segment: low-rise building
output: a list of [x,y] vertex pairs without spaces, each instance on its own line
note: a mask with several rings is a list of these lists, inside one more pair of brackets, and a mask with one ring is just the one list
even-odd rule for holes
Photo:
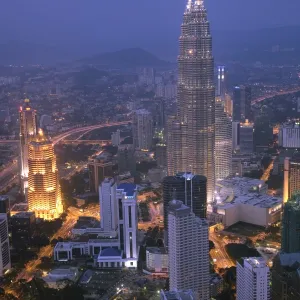
[[282,205],[282,199],[276,197],[270,196],[266,194],[267,186],[264,181],[256,179],[235,177],[236,178],[226,179],[218,183],[216,189],[216,194],[217,204],[214,208],[214,212],[222,216],[222,222],[225,227],[228,227],[238,222],[243,222],[255,225],[266,227],[280,220]]
[[146,270],[143,270],[147,273],[155,274],[156,273],[168,273],[168,254],[165,248],[153,247],[147,247],[146,252]]
[[72,281],[75,282],[79,277],[79,271],[77,268],[73,267],[59,267],[61,268],[54,269],[49,272],[47,276],[43,277],[43,279],[47,284],[50,288],[62,288],[68,284],[68,281]]
[[210,280],[210,298],[215,297],[223,291],[224,286],[224,282],[222,277],[218,274],[212,274]]

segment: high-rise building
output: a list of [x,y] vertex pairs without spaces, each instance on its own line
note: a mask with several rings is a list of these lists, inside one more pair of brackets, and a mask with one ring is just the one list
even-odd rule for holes
[[104,179],[104,178],[109,177],[113,177],[114,173],[113,169],[114,165],[111,158],[111,154],[106,152],[104,152],[99,155],[93,158],[88,162],[89,176],[89,183],[90,191],[96,193],[100,192],[99,191],[99,186]]
[[250,258],[242,258],[237,261],[237,300],[254,300],[252,299],[261,300],[271,300],[270,291],[270,285],[271,281],[270,276],[270,270],[265,261],[262,257],[254,257]]
[[284,161],[284,180],[283,195],[283,199],[284,203],[288,201],[292,196],[296,192],[300,191],[300,157],[294,156],[296,157],[290,158],[291,157],[286,157]]
[[294,253],[284,253],[280,252],[273,260],[272,275],[271,298],[273,300],[296,300],[300,299],[300,279],[299,274],[300,256],[300,252]]
[[149,150],[152,148],[153,130],[153,121],[152,116],[150,112],[144,109],[139,109],[134,112],[133,117],[133,141],[134,147],[139,149],[142,150]]
[[194,300],[198,299],[192,290],[187,290],[177,291],[179,290],[173,291],[167,291],[161,290],[160,299],[161,300]]
[[263,106],[259,114],[255,119],[254,140],[255,152],[263,152],[269,148],[269,145],[273,138],[273,129],[271,126],[270,122],[269,111],[267,107]]
[[300,193],[293,195],[285,204],[284,206],[282,224],[282,237],[281,248],[282,252],[289,253],[300,252]]
[[178,109],[177,118],[169,122],[168,133],[168,171],[169,175],[174,175],[179,172],[183,172],[190,171],[195,174],[200,174],[207,177],[208,202],[213,201],[214,195],[215,180],[214,167],[215,140],[214,136],[215,114],[214,60],[212,54],[212,39],[210,33],[210,27],[207,17],[207,12],[202,1],[198,0],[189,0],[183,18],[183,23],[181,27],[181,35],[179,40],[178,73],[178,82],[177,105]]
[[116,200],[116,184],[113,178],[105,178],[99,188],[100,211],[101,228],[105,231],[107,232],[116,230],[118,226],[118,204]]
[[216,181],[224,179],[232,174],[232,123],[230,118],[229,118],[224,110],[224,103],[221,98],[217,96],[215,106],[215,175]]
[[120,248],[124,251],[125,255],[125,266],[129,268],[136,268],[138,259],[137,234],[138,227],[137,208],[137,193],[135,184],[125,183],[121,183],[117,188],[116,195],[118,204],[119,212],[118,216],[119,222],[119,228],[118,226],[119,234]]
[[7,195],[1,195],[0,198],[0,213],[5,213],[9,218],[10,210],[10,205],[9,196]]
[[165,167],[167,164],[167,145],[163,143],[160,143],[155,145],[155,158],[157,162],[157,165],[160,166]]
[[182,201],[186,206],[190,207],[197,217],[202,218],[206,218],[207,208],[207,181],[205,177],[198,175],[194,175],[191,173],[179,173],[174,176],[168,176],[163,179],[163,191],[164,213],[164,228],[166,233],[168,229],[168,208],[170,201],[174,199]]
[[55,154],[54,153],[54,147],[51,141],[44,136],[43,132],[40,131],[38,135],[29,143],[28,160],[28,167],[29,171],[28,176],[28,210],[36,213],[36,217],[51,220],[59,217],[63,210],[59,180]]
[[119,128],[117,131],[112,133],[111,137],[111,141],[113,146],[119,146],[121,142],[120,132]]
[[240,149],[240,153],[245,154],[252,154],[254,150],[254,124],[247,120],[243,123],[240,123],[239,133],[240,133],[239,141]]
[[209,249],[208,224],[206,220],[196,217],[189,207],[185,206],[181,201],[173,200],[169,204],[168,225],[168,236],[169,244],[168,248],[169,256],[169,270],[170,290],[183,290],[190,289],[194,291],[196,295],[196,299],[207,300],[209,299],[209,283],[210,279],[209,266]]
[[10,219],[10,225],[12,237],[12,244],[15,248],[20,249],[25,249],[30,245],[32,237],[33,237],[36,226],[36,222],[35,213],[33,212],[21,212],[14,214]]
[[232,122],[232,148],[233,152],[237,151],[239,149],[240,141],[240,122]]
[[5,214],[0,214],[0,276],[1,278],[4,274],[5,270],[7,270],[11,268],[10,252],[9,240],[8,229],[8,225],[7,214],[3,213]]
[[286,124],[282,126],[280,126],[278,140],[279,146],[286,148],[300,148],[300,123],[296,123],[294,124]]
[[232,117],[233,105],[231,96],[227,94],[225,94],[225,111],[229,117]]
[[251,87],[245,86],[236,86],[234,87],[233,96],[233,121],[242,122],[243,122],[247,119],[251,121],[253,120],[252,112],[251,107],[251,102],[252,98],[251,91]]
[[20,106],[19,114],[20,122],[20,156],[21,176],[21,180],[23,192],[26,193],[28,185],[28,145],[31,140],[37,133],[37,120],[36,111],[31,108],[29,99],[25,99],[23,106]]
[[218,96],[223,100],[221,101],[225,101],[226,86],[225,77],[225,66],[218,66],[217,69],[218,70],[217,73],[217,91],[216,96]]
[[134,148],[132,144],[123,144],[118,146],[117,158],[118,162],[118,168],[119,174],[125,173],[126,172],[130,172],[132,176],[134,176],[136,172],[136,164],[135,153]]

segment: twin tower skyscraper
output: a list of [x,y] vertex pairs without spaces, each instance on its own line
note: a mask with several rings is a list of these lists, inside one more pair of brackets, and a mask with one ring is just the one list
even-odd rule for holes
[[207,17],[207,13],[202,0],[189,0],[184,14],[179,41],[178,72],[178,83],[177,116],[169,118],[167,127],[168,153],[168,171],[169,175],[174,175],[179,172],[189,172],[202,175],[207,178],[207,203],[212,202],[214,197],[215,177],[215,168],[214,164],[215,148],[215,97],[214,74],[214,60],[212,54],[212,38],[210,32],[210,27]]

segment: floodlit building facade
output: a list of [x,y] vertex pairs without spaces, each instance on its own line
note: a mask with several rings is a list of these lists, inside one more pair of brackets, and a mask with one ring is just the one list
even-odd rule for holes
[[59,217],[63,210],[58,174],[53,143],[45,137],[41,131],[30,143],[28,149],[28,170],[29,168],[28,177],[28,210],[35,212],[37,218],[43,218],[41,219],[51,220]]
[[283,196],[283,200],[285,204],[287,202],[289,198],[291,198],[293,194],[300,191],[300,157],[296,157],[290,158],[291,157],[286,157],[284,161],[284,179]]
[[212,39],[210,33],[210,27],[207,17],[207,12],[202,1],[198,0],[189,0],[183,18],[183,22],[181,28],[181,35],[179,39],[178,74],[178,81],[177,104],[178,109],[177,116],[169,121],[167,132],[168,138],[168,171],[169,175],[174,175],[179,172],[185,172],[189,171],[195,174],[201,174],[207,178],[208,202],[212,202],[214,196],[215,174],[214,162],[215,122],[215,98],[214,75],[214,62],[212,54]]
[[1,278],[4,274],[5,270],[7,270],[11,268],[10,252],[9,240],[8,229],[8,225],[7,214],[5,213],[1,213],[0,216],[0,276]]
[[21,178],[22,188],[24,193],[26,192],[28,185],[28,171],[29,173],[28,164],[28,146],[30,141],[36,136],[37,132],[37,117],[36,112],[30,105],[29,99],[25,99],[22,107],[21,105],[19,111],[20,133],[20,156]]
[[207,300],[209,299],[209,283],[210,279],[209,264],[209,249],[208,224],[206,220],[196,217],[189,207],[185,206],[181,201],[176,200],[172,200],[169,205],[168,226],[168,236],[169,268],[170,290],[183,290],[190,289],[194,291],[197,296],[196,299]]

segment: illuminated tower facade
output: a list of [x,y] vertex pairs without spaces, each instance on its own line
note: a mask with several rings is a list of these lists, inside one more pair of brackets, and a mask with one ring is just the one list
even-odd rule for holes
[[217,80],[217,96],[220,96],[223,102],[225,99],[226,88],[225,83],[225,67],[223,66],[218,66],[217,71],[218,69]]
[[25,99],[23,106],[21,106],[19,111],[20,127],[20,159],[21,173],[21,177],[23,192],[25,192],[28,186],[28,146],[30,141],[36,136],[37,132],[37,120],[36,111],[31,108],[29,99]]
[[[205,176],[207,179],[208,203],[213,200],[215,182],[214,165],[215,108],[214,65],[212,53],[212,39],[210,33],[210,27],[207,18],[207,13],[202,0],[189,0],[184,14],[179,41],[178,72],[178,87],[177,104],[178,108],[177,117],[177,122],[172,121],[172,125],[168,129],[168,139],[170,142],[168,146],[168,167],[169,175],[174,175],[179,172],[184,172],[189,171],[193,173]],[[172,130],[175,124],[175,134]]]
[[215,169],[215,173],[216,181],[222,180],[231,175],[232,171],[232,122],[225,112],[224,103],[220,96],[216,97],[215,110]]
[[51,141],[49,141],[41,132],[29,143],[28,152],[28,201],[29,211],[35,211],[36,217],[51,220],[59,217],[59,216],[63,211],[61,196],[61,192],[58,180],[58,173],[54,151],[54,147]]

